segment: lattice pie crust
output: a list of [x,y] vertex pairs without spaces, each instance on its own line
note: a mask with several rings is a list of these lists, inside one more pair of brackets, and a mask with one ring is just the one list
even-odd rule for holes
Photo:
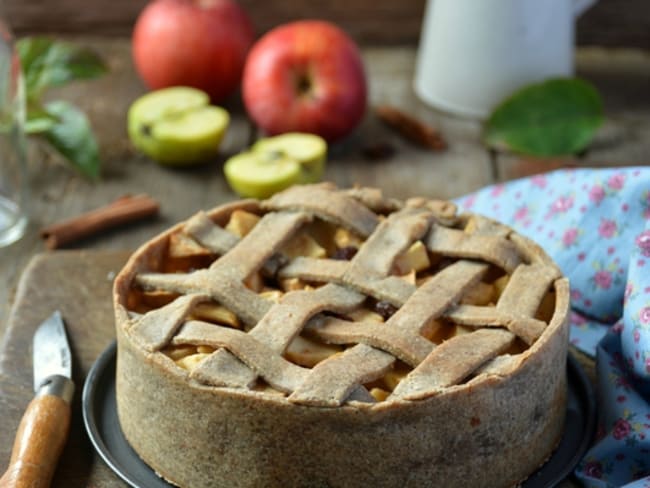
[[118,411],[122,429],[136,452],[162,476],[178,486],[509,486],[521,481],[543,463],[559,440],[563,426],[566,397],[568,282],[539,247],[501,224],[476,215],[458,214],[453,203],[416,198],[403,202],[385,198],[379,190],[367,188],[341,190],[329,184],[294,187],[263,202],[240,201],[197,214],[142,246],[116,278],[114,293],[118,344],[117,389]]

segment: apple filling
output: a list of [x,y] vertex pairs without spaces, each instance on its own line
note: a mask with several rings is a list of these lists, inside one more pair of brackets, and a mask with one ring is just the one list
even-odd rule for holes
[[[307,224],[281,247],[278,258],[284,263],[300,258],[339,260],[351,260],[365,240],[352,231],[329,222],[317,219]],[[390,275],[416,287],[420,287],[442,270],[454,263],[454,259],[431,252],[422,240],[417,240],[394,260]],[[209,267],[218,256],[185,233],[180,231],[170,235],[160,270],[166,273],[185,273]],[[303,368],[312,368],[323,361],[355,345],[329,341],[309,324],[285,348],[283,358]],[[279,303],[288,292],[300,290],[316,290],[326,284],[293,277],[283,278],[267,271],[266,267],[252,273],[244,282],[245,287],[272,303]],[[511,276],[496,265],[491,265],[481,280],[468,287],[459,301],[460,307],[496,307]],[[365,324],[379,324],[387,321],[399,309],[388,302],[368,297],[357,308],[341,313],[324,312],[320,315]],[[214,301],[204,300],[193,306],[190,315],[185,320],[197,321],[240,330],[247,330],[244,321],[225,306]],[[465,323],[453,313],[431,321],[419,333],[434,345],[439,345],[455,338],[475,331],[477,326]],[[128,297],[127,308],[138,315],[173,303],[181,295],[164,291],[133,287]],[[167,345],[161,351],[179,367],[191,373],[199,365],[214,353],[215,347],[192,345]],[[384,401],[413,368],[403,360],[397,360],[383,376],[363,385],[376,401]],[[260,215],[244,210],[234,210],[223,228],[238,238],[242,238],[252,231],[261,219]],[[518,336],[504,352],[461,381],[467,381],[480,372],[498,367],[503,360],[521,353],[530,346]],[[534,318],[547,323],[555,310],[555,294],[551,288],[543,297]],[[469,233],[476,232],[477,224],[471,217],[458,220],[457,229]],[[253,390],[284,395],[259,379]]]

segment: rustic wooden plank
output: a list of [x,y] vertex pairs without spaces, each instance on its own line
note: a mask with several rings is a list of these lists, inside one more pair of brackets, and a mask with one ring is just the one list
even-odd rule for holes
[[[336,22],[359,41],[387,43],[417,42],[425,0],[405,0],[398,3],[387,0],[373,2],[361,0],[329,0],[317,3],[305,1],[286,0],[269,2],[261,2],[253,0],[241,0],[241,4],[249,14],[257,32],[262,33],[281,23],[306,18],[318,18]],[[20,0],[7,0],[4,4],[5,16],[17,33],[22,34],[38,32],[75,33],[123,36],[130,35],[135,20],[149,0],[94,0],[90,2],[79,0],[31,0],[27,2]]]
[[3,16],[17,34],[23,34],[40,32],[59,33],[81,32],[89,34],[110,35],[129,35],[136,17],[149,0],[94,0],[87,2],[80,0],[59,0],[55,1],[41,0],[10,0],[3,3],[2,10]]
[[[388,0],[328,0],[317,2],[286,0],[263,2],[252,0],[241,0],[242,5],[248,10],[258,32],[262,33],[281,23],[302,18],[319,18],[333,21],[345,29],[359,41],[365,43],[392,44],[401,43],[415,45],[418,40],[426,0],[403,0],[399,2]],[[134,21],[148,0],[29,0],[4,0],[4,15],[19,34],[39,32],[72,33],[125,36],[130,35]],[[581,17],[577,25],[577,40],[580,45],[633,46],[650,48],[650,11],[645,0],[602,0]]]
[[645,49],[650,48],[650,10],[646,1],[642,0],[631,1],[627,0],[601,0],[578,20],[576,28],[577,32],[577,44],[585,46],[620,46],[637,47]]
[[0,470],[7,466],[16,429],[25,408],[33,396],[31,343],[33,335],[39,323],[51,314],[54,309],[60,309],[66,324],[66,330],[72,351],[73,377],[76,387],[73,400],[70,434],[51,486],[79,487],[94,486],[121,486],[120,482],[94,451],[84,430],[81,407],[81,395],[84,380],[90,368],[98,356],[114,338],[114,329],[111,294],[112,278],[126,260],[127,253],[73,252],[60,252],[37,256],[31,263],[21,282],[20,291],[8,325],[7,332],[0,348],[0,416],[3,420],[0,426]]

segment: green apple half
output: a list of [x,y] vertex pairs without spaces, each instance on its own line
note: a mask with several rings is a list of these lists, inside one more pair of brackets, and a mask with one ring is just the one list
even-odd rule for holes
[[317,135],[304,133],[287,133],[278,136],[260,139],[247,151],[234,156],[227,161],[224,167],[224,172],[227,180],[232,189],[240,195],[246,197],[265,198],[294,184],[314,183],[320,180],[324,172],[327,153],[327,145],[324,139]]
[[161,164],[179,166],[194,164],[210,159],[216,155],[230,119],[228,112],[222,108],[209,105],[209,98],[207,94],[197,89],[186,87],[172,87],[151,92],[136,100],[131,106],[128,113],[128,130],[130,139],[136,148]]

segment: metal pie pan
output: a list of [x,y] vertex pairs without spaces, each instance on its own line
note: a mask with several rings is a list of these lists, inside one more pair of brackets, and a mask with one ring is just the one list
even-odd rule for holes
[[[161,479],[148,465],[146,465],[130,446],[120,427],[117,414],[115,384],[116,344],[114,341],[99,357],[91,369],[85,381],[82,398],[84,423],[88,434],[93,445],[106,464],[123,480],[135,488],[153,488],[174,486]],[[547,462],[521,485],[524,488],[551,488],[569,476],[590,445],[595,428],[596,412],[593,387],[576,359],[569,353],[567,364],[568,383],[569,389],[564,433],[559,445]]]

